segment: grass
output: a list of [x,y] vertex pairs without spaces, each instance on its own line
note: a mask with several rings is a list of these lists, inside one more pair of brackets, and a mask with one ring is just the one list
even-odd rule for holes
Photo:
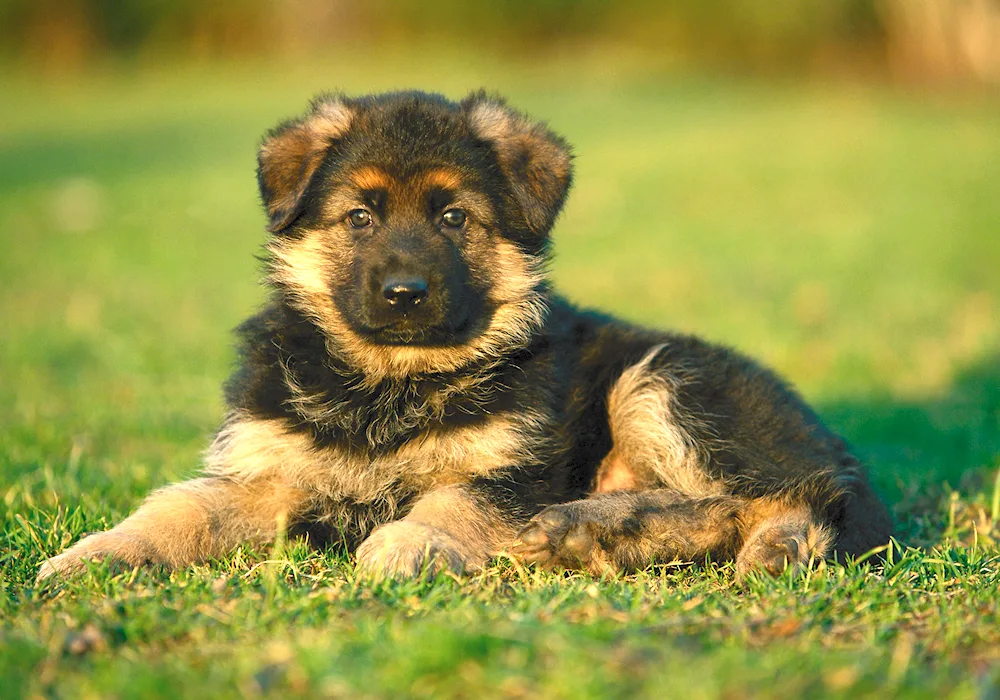
[[[911,96],[855,86],[768,85],[661,76],[631,64],[616,73],[599,57],[573,57],[534,66],[381,53],[289,68],[223,66],[88,76],[64,85],[13,78],[0,108],[0,691],[3,697],[349,696],[654,697],[832,696],[993,697],[1000,687],[1000,385],[1000,111],[994,98]],[[540,574],[501,560],[480,576],[372,585],[356,580],[350,558],[292,543],[161,576],[139,571],[113,575],[100,565],[59,591],[37,591],[30,584],[39,563],[85,532],[113,526],[150,488],[191,475],[222,410],[219,386],[234,360],[228,331],[262,300],[254,254],[264,238],[253,178],[254,148],[262,131],[335,83],[352,91],[416,85],[457,95],[481,84],[494,85],[577,144],[577,187],[556,230],[555,280],[570,297],[640,321],[698,332],[758,356],[795,382],[826,419],[853,442],[897,515],[900,546],[887,566],[849,565],[735,586],[729,566],[652,570],[620,579]]]

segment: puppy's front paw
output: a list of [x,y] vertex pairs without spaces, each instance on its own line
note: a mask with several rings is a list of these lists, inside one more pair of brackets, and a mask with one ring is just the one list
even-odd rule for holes
[[512,549],[513,554],[526,563],[532,563],[550,569],[574,569],[599,572],[607,565],[605,554],[597,539],[598,523],[587,517],[586,509],[576,502],[550,506],[532,518],[519,535]]
[[121,569],[126,569],[151,563],[150,551],[147,543],[139,538],[112,530],[88,535],[60,554],[43,562],[39,569],[36,579],[37,585],[51,578],[68,577],[84,571],[88,562],[110,560],[112,566]]
[[432,575],[444,569],[460,573],[477,564],[464,552],[460,542],[444,530],[419,523],[404,521],[390,522],[378,528],[362,543],[357,552],[357,567],[365,574],[379,578],[415,578],[425,574]]

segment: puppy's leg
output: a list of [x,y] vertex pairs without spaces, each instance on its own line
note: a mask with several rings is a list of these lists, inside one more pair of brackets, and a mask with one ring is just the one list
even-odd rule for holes
[[39,580],[58,574],[66,575],[82,569],[84,561],[109,558],[129,567],[144,564],[161,565],[174,568],[224,554],[243,541],[266,541],[272,538],[280,520],[291,522],[306,508],[311,492],[291,485],[309,483],[305,476],[312,470],[320,473],[325,465],[306,437],[288,432],[280,421],[248,419],[235,414],[218,434],[206,458],[206,477],[166,487],[153,493],[135,513],[113,529],[86,537],[61,554],[43,563],[38,575]]
[[357,563],[360,570],[373,576],[415,577],[423,573],[447,569],[460,573],[481,568],[491,556],[511,541],[526,519],[517,508],[511,507],[511,494],[488,484],[461,484],[436,489],[421,497],[403,519],[380,526],[362,543],[357,552]]
[[241,542],[260,542],[272,540],[277,528],[300,510],[306,499],[304,492],[263,478],[246,484],[220,477],[197,479],[166,487],[153,493],[136,512],[111,530],[87,536],[59,555],[43,563],[38,574],[39,581],[54,575],[68,575],[83,569],[85,561],[110,559],[120,566],[159,565],[174,568],[225,554]]
[[522,560],[552,569],[578,569],[596,573],[636,570],[655,563],[698,562],[709,556],[716,561],[736,560],[738,577],[754,569],[762,569],[775,575],[789,566],[805,566],[812,558],[821,559],[829,554],[833,539],[832,534],[805,506],[767,499],[746,499],[724,496],[692,500],[674,490],[656,489],[636,492],[624,491],[597,495],[578,501],[551,506],[535,516],[521,533],[513,550]]
[[703,560],[707,554],[717,559],[732,559],[740,543],[738,512],[745,501],[729,496],[724,484],[710,476],[704,467],[706,452],[690,428],[690,417],[677,402],[679,380],[655,363],[664,345],[651,347],[639,361],[627,367],[609,389],[607,407],[613,447],[598,469],[592,498],[549,507],[537,516],[521,534],[513,552],[527,561],[550,567],[579,568],[591,571],[634,570],[655,562]]
[[582,569],[595,574],[614,571],[633,571],[655,563],[703,561],[707,554],[717,560],[732,559],[740,545],[740,499],[719,496],[693,500],[672,488],[645,491],[618,491],[568,503],[550,506],[534,517],[520,534],[512,552],[524,561],[548,568]]
[[[740,577],[755,568],[774,573],[829,555],[839,534],[838,547],[855,545],[841,534],[843,524],[854,525],[841,517],[835,530],[837,503],[864,484],[863,475],[849,480],[851,459],[842,442],[819,425],[804,404],[772,378],[738,358],[713,352],[700,357],[698,347],[675,343],[651,347],[639,361],[625,368],[609,390],[607,408],[613,447],[598,468],[592,498],[550,508],[538,515],[521,535],[520,554],[543,565],[592,570],[628,570],[656,561],[736,558]],[[885,512],[872,497],[873,513]],[[710,366],[711,373],[691,369]]]

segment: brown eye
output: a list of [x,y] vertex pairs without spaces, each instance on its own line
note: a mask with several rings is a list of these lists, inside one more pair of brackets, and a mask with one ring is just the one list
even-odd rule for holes
[[459,228],[463,226],[467,219],[466,213],[460,209],[449,209],[443,213],[441,221],[444,226],[451,228]]
[[372,217],[371,213],[364,209],[354,209],[348,215],[348,219],[352,228],[364,228],[370,226],[372,223]]

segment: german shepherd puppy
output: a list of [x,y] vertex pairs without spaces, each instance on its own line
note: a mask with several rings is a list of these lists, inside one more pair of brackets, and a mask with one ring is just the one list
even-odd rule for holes
[[434,94],[407,92],[358,97],[321,96],[306,115],[269,132],[259,150],[258,184],[272,235],[266,249],[271,301],[239,328],[241,364],[225,388],[229,411],[207,454],[202,477],[158,490],[116,528],[86,537],[40,567],[39,580],[80,570],[84,560],[109,559],[121,564],[179,567],[225,555],[242,542],[267,542],[286,528],[342,543],[356,554],[359,569],[374,575],[411,577],[439,569],[475,571],[501,550],[545,568],[627,572],[660,561],[734,561],[738,577],[755,568],[773,573],[837,555],[858,555],[888,541],[891,521],[850,449],[780,380],[745,357],[694,337],[636,327],[598,313],[579,310],[550,290],[545,277],[552,226],[571,184],[571,157],[566,141],[536,122],[481,91],[456,104]]

